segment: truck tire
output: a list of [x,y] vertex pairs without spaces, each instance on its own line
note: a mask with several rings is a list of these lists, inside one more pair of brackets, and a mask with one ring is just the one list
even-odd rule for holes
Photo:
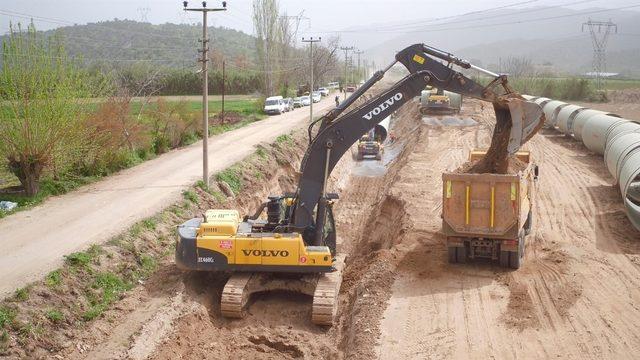
[[456,254],[456,247],[448,247],[448,262],[452,264],[457,263]]
[[452,247],[448,247],[448,257],[449,263],[465,263],[467,260],[467,253],[466,248],[465,246],[461,247],[451,246]]
[[528,214],[527,219],[524,225],[525,235],[529,235],[530,234],[532,230],[532,226],[533,220],[532,210],[530,210]]
[[524,260],[525,244],[525,230],[521,229],[519,233],[518,244],[518,252],[511,252],[509,255],[509,267],[513,269],[519,269],[522,264]]
[[506,251],[500,251],[499,254],[499,263],[500,267],[507,268],[509,267],[509,264],[510,252]]
[[509,267],[513,269],[519,269],[521,265],[521,260],[522,260],[520,247],[518,251],[519,252],[509,252]]

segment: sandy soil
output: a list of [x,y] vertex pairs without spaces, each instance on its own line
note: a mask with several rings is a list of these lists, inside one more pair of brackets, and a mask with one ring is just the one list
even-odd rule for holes
[[[639,297],[638,234],[625,218],[617,192],[600,158],[591,156],[579,143],[552,132],[537,135],[528,146],[540,167],[540,177],[536,199],[534,231],[528,238],[524,266],[518,271],[503,270],[494,264],[482,263],[451,265],[447,263],[444,238],[440,233],[440,173],[463,161],[475,141],[474,131],[462,129],[441,129],[424,132],[402,173],[402,177],[389,191],[405,204],[405,211],[414,226],[402,236],[401,244],[407,249],[397,249],[395,275],[387,308],[380,326],[381,332],[376,353],[382,359],[416,358],[635,358],[640,345],[640,312],[636,303]],[[487,130],[481,129],[480,143],[488,144]]]
[[[49,199],[45,203],[30,210],[21,212],[0,220],[0,241],[2,248],[0,255],[0,271],[2,278],[0,285],[0,297],[3,297],[61,265],[63,255],[85,248],[91,244],[104,242],[128,228],[136,222],[155,213],[177,199],[183,189],[195,183],[202,175],[202,143],[198,142],[189,147],[171,152],[68,194]],[[210,138],[209,143],[210,160],[209,171],[215,173],[241,160],[254,151],[254,146],[262,142],[271,142],[279,135],[303,125],[308,117],[308,109],[304,108],[263,120],[237,130]],[[333,99],[327,98],[317,105],[318,111],[334,106]]]
[[[625,218],[617,192],[600,158],[592,156],[579,143],[553,132],[542,132],[526,144],[540,167],[539,187],[535,197],[534,230],[528,238],[524,266],[518,271],[506,270],[487,262],[449,265],[441,225],[441,172],[454,170],[466,161],[470,148],[488,146],[492,127],[491,108],[466,100],[462,116],[475,120],[462,126],[435,126],[422,123],[414,104],[408,104],[392,127],[399,140],[387,149],[384,169],[370,163],[353,164],[353,157],[344,157],[334,172],[331,188],[342,196],[336,208],[340,252],[347,255],[338,321],[332,328],[319,328],[310,323],[311,298],[281,292],[255,296],[247,318],[238,321],[221,318],[218,304],[226,274],[181,273],[168,263],[152,279],[129,295],[113,310],[121,315],[90,326],[85,333],[92,334],[65,353],[65,358],[238,359],[400,359],[573,358],[577,359],[634,358],[640,349],[640,286],[638,234]],[[244,212],[253,207],[265,193],[278,193],[292,183],[283,180],[294,175],[294,166],[288,171],[278,170],[277,180],[255,189],[256,199],[241,206]]]

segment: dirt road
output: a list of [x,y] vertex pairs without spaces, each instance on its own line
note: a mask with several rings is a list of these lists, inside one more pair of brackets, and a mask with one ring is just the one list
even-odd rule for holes
[[[390,192],[403,204],[409,226],[402,229],[402,238],[394,250],[397,259],[393,285],[390,289],[388,304],[381,323],[377,354],[381,359],[418,358],[497,358],[501,359],[520,358],[635,358],[640,347],[640,310],[637,305],[640,298],[639,235],[626,220],[618,194],[600,158],[589,153],[577,142],[551,131],[538,135],[528,146],[540,166],[540,177],[534,213],[534,232],[528,238],[524,266],[518,271],[507,271],[488,263],[448,265],[441,228],[440,173],[460,165],[477,138],[476,129],[442,128],[423,131],[414,151],[408,159],[400,180],[391,186]],[[487,130],[480,129],[480,145],[488,144]]]
[[[18,288],[41,277],[61,264],[64,255],[86,247],[91,244],[103,242],[126,229],[136,222],[155,213],[178,198],[182,190],[200,178],[202,169],[202,144],[198,142],[186,148],[171,152],[68,194],[50,199],[33,209],[21,212],[0,220],[0,271],[2,278],[0,285],[0,297],[4,297]],[[254,146],[260,143],[273,141],[277,136],[305,124],[308,117],[308,109],[303,108],[278,116],[274,116],[234,131],[210,138],[209,143],[210,159],[209,172],[215,173],[242,159],[254,151]],[[325,110],[334,105],[332,98],[327,98],[317,105],[317,111]]]

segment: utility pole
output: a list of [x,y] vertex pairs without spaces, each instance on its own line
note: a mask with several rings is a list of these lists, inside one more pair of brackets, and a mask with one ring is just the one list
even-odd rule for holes
[[310,74],[311,78],[310,83],[310,122],[314,121],[313,120],[313,102],[314,82],[314,68],[313,47],[313,43],[321,41],[321,37],[316,38],[312,37],[305,39],[303,36],[302,41],[303,42],[309,43],[310,47]]
[[361,77],[360,60],[360,55],[364,53],[364,51],[358,50],[353,52],[355,53],[353,54],[357,55],[357,73],[358,81],[362,79],[359,78]]
[[340,50],[342,50],[345,52],[345,56],[344,77],[344,82],[343,86],[344,94],[344,99],[346,99],[346,95],[347,77],[347,68],[348,52],[354,50],[354,47],[352,46],[350,47],[340,47]]
[[225,118],[225,108],[224,110],[225,102],[225,88],[226,82],[225,65],[226,61],[224,60],[223,59],[222,66],[222,98],[221,119],[221,123],[224,124]]
[[589,28],[593,46],[593,67],[596,78],[596,89],[601,90],[603,83],[602,75],[606,70],[606,47],[609,36],[612,31],[617,34],[617,25],[610,20],[607,22],[590,20],[582,25],[582,31],[585,32],[585,27]]
[[209,127],[208,122],[208,43],[209,41],[207,31],[207,16],[208,12],[226,11],[226,1],[222,2],[222,8],[207,8],[206,0],[202,2],[202,8],[188,8],[188,2],[183,0],[184,11],[191,11],[202,12],[203,16],[203,27],[202,50],[201,48],[202,58],[198,61],[202,62],[202,67],[201,72],[203,76],[203,157],[203,181],[206,187],[209,187],[208,154]]

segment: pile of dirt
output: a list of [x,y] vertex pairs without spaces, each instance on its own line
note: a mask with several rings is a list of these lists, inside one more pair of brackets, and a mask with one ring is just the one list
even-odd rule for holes
[[610,91],[606,94],[610,101],[617,103],[640,103],[640,89],[626,89],[622,90],[617,90]]

